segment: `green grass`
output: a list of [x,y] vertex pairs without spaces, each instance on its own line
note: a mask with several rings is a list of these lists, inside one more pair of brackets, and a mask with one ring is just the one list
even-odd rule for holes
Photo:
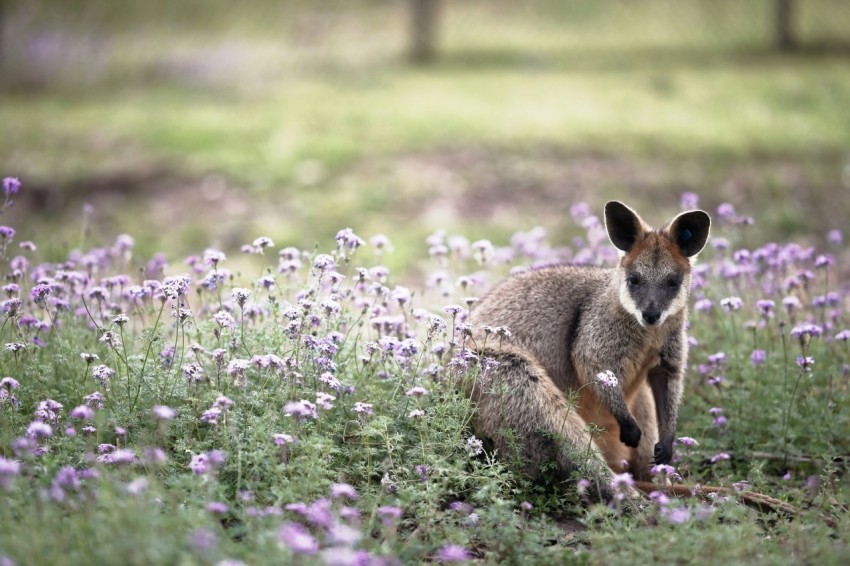
[[[848,416],[847,349],[831,337],[850,324],[842,305],[823,310],[810,306],[814,297],[832,291],[846,294],[846,247],[827,247],[824,234],[850,216],[845,158],[850,144],[850,61],[822,45],[846,38],[847,4],[829,0],[801,2],[799,28],[805,50],[783,56],[771,51],[769,3],[646,1],[639,10],[624,2],[445,2],[440,59],[425,68],[404,63],[405,3],[376,1],[327,3],[254,1],[235,11],[223,0],[135,3],[78,0],[7,11],[0,112],[0,176],[21,176],[25,189],[3,220],[40,247],[35,255],[8,247],[7,255],[27,254],[34,266],[78,257],[72,249],[110,248],[119,233],[135,235],[138,244],[127,264],[113,254],[87,287],[114,273],[127,273],[135,284],[164,274],[142,270],[154,252],[165,251],[171,274],[191,271],[181,258],[213,246],[226,251],[233,278],[219,291],[193,290],[186,300],[195,322],[174,327],[169,306],[157,323],[158,302],[133,305],[113,294],[116,309],[132,314],[120,349],[104,345],[85,314],[49,313],[28,300],[33,277],[19,280],[26,313],[52,323],[41,346],[0,354],[0,375],[19,379],[18,405],[0,402],[0,455],[10,460],[40,401],[51,397],[65,405],[44,457],[19,456],[23,471],[0,492],[0,553],[22,564],[107,562],[213,564],[230,557],[254,565],[295,559],[278,537],[282,521],[304,521],[283,505],[328,497],[331,483],[348,481],[358,490],[360,550],[413,563],[429,560],[447,543],[463,545],[482,563],[632,564],[636,562],[847,563],[846,469]],[[728,200],[757,223],[744,231],[717,224],[713,234],[752,251],[769,240],[828,248],[838,260],[827,281],[808,258],[728,281],[720,275],[728,256],[709,249],[701,261],[712,268],[699,298],[744,297],[745,310],[732,315],[693,312],[691,363],[679,430],[702,443],[678,464],[687,482],[727,485],[739,481],[805,510],[796,519],[763,515],[736,502],[676,501],[694,517],[684,525],[672,524],[652,505],[625,515],[601,506],[584,507],[572,485],[532,484],[501,455],[470,456],[464,448],[473,410],[454,385],[460,374],[444,368],[433,379],[418,372],[429,364],[449,361],[433,355],[412,306],[444,315],[443,306],[486,291],[511,265],[483,266],[458,258],[439,266],[423,249],[424,237],[438,230],[504,245],[515,231],[543,225],[556,246],[582,235],[568,215],[573,202],[622,198],[656,222],[676,211],[681,190],[698,192],[707,211]],[[284,331],[300,291],[339,301],[344,309],[314,329],[319,338],[336,329],[345,335],[335,360],[339,379],[356,388],[316,420],[298,424],[281,410],[288,401],[314,398],[321,372],[315,353]],[[421,350],[413,366],[390,356],[363,362],[365,342],[379,338],[354,298],[354,266],[389,265],[388,289],[404,284],[415,293],[404,310],[386,300],[389,313],[403,315]],[[337,290],[318,284],[305,267],[266,293],[255,280],[276,267],[275,250],[295,244],[308,264],[347,225],[365,238],[388,233],[396,252],[380,256],[367,246],[342,265],[348,277]],[[116,371],[92,436],[63,434],[69,411],[97,387],[80,352],[95,352]],[[227,380],[227,361],[268,353],[298,359],[300,378],[251,367],[246,390]],[[241,323],[228,291],[249,286],[263,315],[224,330],[209,318],[224,303]],[[162,447],[169,461],[122,467],[94,461],[99,442],[130,448],[140,460],[146,447]],[[755,331],[747,328],[766,286],[807,269],[817,274],[814,283],[770,290],[778,313]],[[817,361],[809,377],[794,362],[803,345],[780,334],[807,319],[831,326],[804,348]],[[100,477],[83,480],[79,496],[51,497],[51,485],[63,465],[99,470]],[[193,456],[216,449],[229,456],[219,470],[197,477],[187,468]],[[198,420],[221,393],[236,401],[217,428]],[[278,245],[261,258],[238,256],[238,246],[269,235]],[[4,315],[3,343],[31,340],[34,330]],[[210,378],[196,386],[185,383],[180,367],[194,359]],[[42,36],[61,46],[47,59],[32,58],[29,43]],[[150,416],[154,403],[177,407],[178,418],[163,426]],[[111,327],[109,306],[86,300],[98,325]],[[789,293],[805,305],[793,321],[778,304]],[[377,509],[390,504],[403,508],[402,520],[384,525]],[[722,350],[728,362],[704,376],[698,366]],[[453,283],[475,272],[488,282],[463,292]],[[427,282],[437,269],[448,270],[447,296]],[[284,456],[271,434],[283,432],[299,437]],[[225,349],[225,365],[188,348]],[[363,418],[351,410],[357,401],[373,402],[375,414]],[[431,393],[417,401],[403,394],[415,382]],[[473,506],[477,520],[449,508],[455,500]],[[714,427],[711,407],[723,407],[728,426]],[[767,364],[753,368],[752,349],[766,349]],[[205,509],[212,500],[229,505],[223,516]],[[427,412],[424,422],[407,417],[415,404]],[[162,363],[160,351],[175,345],[173,364]],[[712,466],[709,458],[724,450],[732,459]],[[78,210],[88,200],[95,210],[84,222]],[[719,387],[705,381],[719,372],[727,379]],[[313,528],[323,548],[329,534]],[[415,466],[427,465],[425,482]]]
[[[816,254],[799,254],[793,245],[751,251],[762,260],[735,260],[754,271],[727,278],[730,256],[719,250],[705,250],[695,297],[714,300],[714,311],[693,310],[689,334],[695,338],[677,435],[697,437],[699,447],[679,446],[677,466],[687,485],[724,485],[747,480],[751,491],[769,494],[801,510],[794,518],[758,512],[730,497],[714,500],[676,499],[666,506],[690,517],[683,522],[650,502],[627,510],[584,504],[573,483],[530,482],[509,454],[473,454],[467,449],[474,409],[458,390],[481,369],[433,348],[462,336],[442,307],[482,293],[513,266],[554,259],[546,242],[513,249],[515,260],[481,265],[460,250],[446,260],[427,259],[424,248],[412,254],[420,272],[391,272],[384,287],[358,284],[356,268],[384,262],[373,250],[328,250],[347,277],[339,284],[309,272],[316,254],[304,251],[302,268],[278,275],[274,249],[252,261],[225,260],[217,267],[225,282],[214,290],[199,285],[208,268],[200,270],[179,302],[148,297],[132,302],[122,290],[161,274],[143,270],[148,257],[94,241],[92,255],[101,257],[95,278],[74,287],[66,273],[86,268],[78,256],[46,263],[41,252],[26,254],[51,289],[42,304],[30,300],[36,283],[19,278],[22,303],[16,313],[6,302],[0,342],[30,344],[15,354],[7,345],[0,357],[0,372],[21,385],[0,387],[0,554],[20,564],[109,562],[119,556],[122,563],[215,564],[226,558],[256,565],[297,559],[291,542],[279,533],[287,523],[303,524],[324,552],[339,546],[406,563],[433,560],[448,544],[462,545],[478,563],[597,564],[712,562],[783,564],[791,554],[803,562],[842,564],[849,556],[845,458],[850,451],[846,340],[835,339],[848,325],[845,286],[836,278],[844,266],[815,267]],[[63,404],[55,418],[40,416],[52,425],[53,437],[33,440],[43,454],[20,442],[47,398]],[[338,481],[353,485],[359,495],[355,501],[333,501],[326,512],[304,516],[286,506],[297,503],[320,506]],[[303,421],[286,414],[289,402],[317,399],[319,391],[335,395],[332,406]],[[91,418],[69,416],[95,390],[106,398]],[[120,272],[130,279],[101,301],[94,296],[97,284]],[[217,450],[227,456],[219,465],[193,474],[192,461]],[[808,320],[820,324],[823,334],[800,341],[791,329]],[[740,243],[741,231],[718,220],[714,235]],[[722,313],[720,300],[735,294],[744,298],[741,311]],[[174,420],[159,421],[151,410],[156,404],[176,408]],[[134,463],[111,462],[103,455],[129,449]],[[802,372],[795,361],[798,354],[816,358],[811,373]],[[756,300],[776,300],[774,316],[761,316]],[[350,526],[348,543],[331,543],[339,524]],[[790,314],[780,302],[787,296],[797,297],[802,305]],[[766,350],[766,363],[754,366],[749,359],[754,348]],[[115,370],[105,383],[97,383],[98,363]],[[298,443],[277,446],[274,433],[292,434]],[[464,274],[484,282],[462,289],[455,281]],[[243,309],[237,304],[236,288],[253,291]],[[379,332],[378,324],[386,314],[400,327]],[[214,405],[223,408],[214,425],[203,416]],[[386,506],[401,508],[401,518],[382,519]],[[826,307],[814,306],[816,296],[837,293]],[[277,355],[281,369],[259,363],[267,354]],[[202,376],[197,383],[184,375],[190,362]],[[711,407],[720,407],[728,422],[717,426]],[[111,346],[101,339],[110,329],[122,343]],[[152,446],[163,450],[164,462],[146,456]],[[276,281],[267,291],[256,278],[268,274]],[[360,519],[344,518],[345,506],[359,509]],[[420,398],[406,393],[416,384],[429,392]],[[182,324],[175,317],[178,306],[192,313]],[[439,287],[428,282],[437,271],[446,272]],[[100,359],[87,364],[80,353],[96,353]],[[57,308],[50,299],[68,300],[70,309]],[[730,453],[730,459],[711,463],[713,454]],[[212,315],[231,312],[230,326]],[[713,365],[707,360],[719,351],[726,359]],[[358,403],[371,403],[371,412],[357,413]],[[325,563],[315,557],[301,556],[303,564]],[[69,466],[84,477],[68,482]],[[428,327],[435,316],[449,327]],[[227,511],[209,510],[210,503],[225,504]],[[3,210],[14,225],[27,222]],[[323,382],[329,371],[342,385]],[[796,286],[786,280],[791,273],[802,277]],[[122,311],[129,318],[123,325],[113,317]],[[227,278],[229,267],[243,272]]]
[[[736,8],[732,3],[684,5],[657,0],[638,11],[613,2],[604,8],[591,3],[510,5],[467,2],[445,7],[440,59],[426,68],[411,68],[403,62],[405,15],[401,5],[378,2],[357,7],[331,6],[326,13],[298,4],[283,12],[277,4],[259,2],[236,14],[214,3],[198,21],[176,7],[158,17],[153,10],[116,11],[107,3],[88,4],[73,13],[44,9],[12,29],[12,44],[25,44],[32,34],[61,30],[69,52],[62,68],[39,79],[46,88],[21,92],[14,79],[39,70],[12,48],[7,92],[0,94],[0,119],[4,125],[0,170],[22,177],[54,198],[51,214],[90,195],[87,186],[106,182],[119,197],[95,202],[111,234],[130,231],[139,235],[147,251],[184,241],[187,253],[212,239],[249,240],[261,232],[298,245],[313,245],[355,219],[364,234],[415,223],[410,246],[434,229],[489,225],[504,235],[518,226],[495,218],[433,218],[434,182],[399,182],[391,168],[406,158],[443,168],[439,155],[481,147],[495,163],[523,161],[530,183],[549,183],[536,148],[552,148],[566,164],[587,153],[654,164],[660,179],[649,186],[625,173],[596,188],[602,196],[634,189],[642,200],[657,201],[686,186],[718,204],[718,186],[735,184],[722,196],[766,210],[765,237],[810,232],[825,220],[835,226],[848,214],[846,200],[831,202],[828,195],[841,188],[841,167],[850,139],[846,101],[850,95],[848,61],[839,53],[780,55],[771,51],[767,1]],[[231,195],[245,200],[252,212],[233,212],[226,199],[203,206],[203,220],[185,218],[178,224],[154,207],[138,212],[152,194],[171,211],[203,201],[200,180],[209,173],[224,175]],[[829,35],[847,6],[826,2],[802,9],[800,35],[814,45]],[[521,210],[524,217],[555,228],[551,206],[533,202]],[[760,179],[778,178],[772,186],[740,184],[735,172],[754,163]],[[107,41],[110,49],[93,63],[86,60],[88,42]],[[786,218],[789,199],[818,217]],[[475,190],[490,181],[469,177],[465,185]],[[441,195],[451,201],[465,191],[463,187]],[[158,173],[154,181],[144,181],[146,172]]]

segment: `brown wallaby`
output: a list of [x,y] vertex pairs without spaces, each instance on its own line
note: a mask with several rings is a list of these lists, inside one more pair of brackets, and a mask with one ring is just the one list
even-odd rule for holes
[[[471,314],[474,344],[480,355],[498,362],[492,370],[484,370],[465,387],[477,408],[474,425],[478,434],[492,440],[503,455],[514,446],[518,446],[531,474],[536,477],[545,461],[554,461],[560,476],[580,475],[595,482],[598,497],[611,499],[613,473],[631,472],[638,481],[648,479],[651,465],[670,463],[687,358],[686,319],[693,261],[708,240],[711,218],[701,210],[684,212],[659,229],[650,228],[631,208],[613,200],[605,205],[605,226],[611,241],[621,254],[614,268],[561,265],[529,270],[501,282],[477,303]],[[498,326],[509,328],[511,337],[503,340],[489,329]]]

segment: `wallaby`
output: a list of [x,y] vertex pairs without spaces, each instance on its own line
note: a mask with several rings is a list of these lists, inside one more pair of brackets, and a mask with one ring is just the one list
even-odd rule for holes
[[[478,408],[473,426],[478,434],[491,440],[503,455],[518,445],[532,475],[536,476],[545,462],[554,461],[561,478],[577,473],[596,483],[596,496],[608,501],[614,494],[611,484],[613,473],[630,472],[637,480],[648,480],[652,465],[670,463],[688,350],[686,332],[687,308],[693,262],[709,237],[710,217],[702,210],[684,211],[659,230],[648,226],[635,211],[614,200],[605,205],[605,225],[610,240],[620,253],[614,268],[559,265],[530,270],[506,279],[483,297],[472,309],[473,346],[483,358],[494,358],[498,364],[467,383],[466,391]],[[512,336],[504,340],[490,330],[495,326],[508,327]]]

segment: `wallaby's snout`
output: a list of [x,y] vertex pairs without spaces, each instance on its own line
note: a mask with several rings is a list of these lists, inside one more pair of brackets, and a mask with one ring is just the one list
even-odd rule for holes
[[651,307],[647,309],[642,311],[642,317],[644,322],[649,325],[653,325],[657,323],[661,317],[661,311],[652,305]]

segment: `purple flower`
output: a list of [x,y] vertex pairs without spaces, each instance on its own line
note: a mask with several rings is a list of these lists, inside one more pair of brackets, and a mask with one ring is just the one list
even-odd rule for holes
[[828,232],[827,237],[828,241],[833,244],[840,246],[843,242],[843,233],[837,229],[833,229]]
[[700,311],[698,312],[708,313],[712,310],[714,305],[712,301],[709,299],[704,298],[697,301],[694,305],[695,310]]
[[27,435],[32,438],[37,439],[49,438],[53,433],[52,427],[47,423],[39,421],[34,421],[27,427]]
[[690,192],[683,192],[680,197],[680,207],[684,210],[690,210],[698,208],[699,204],[699,197],[696,193]]
[[756,306],[762,316],[766,318],[773,316],[773,312],[775,308],[775,301],[771,300],[764,299],[756,301]]
[[653,475],[664,477],[669,477],[677,475],[676,471],[674,467],[666,464],[657,464],[652,467],[650,471]]
[[751,358],[751,362],[754,368],[755,367],[762,365],[766,362],[766,354],[765,350],[757,349],[752,351]]
[[335,396],[328,394],[324,392],[318,392],[316,395],[316,405],[320,407],[325,410],[329,410],[333,408],[332,402],[336,400]]
[[161,448],[155,447],[151,448],[145,448],[143,451],[143,464],[151,466],[159,466],[163,464],[167,461],[167,456]]
[[36,284],[30,291],[30,297],[36,304],[41,305],[46,297],[51,293],[51,287],[46,284]]
[[165,421],[173,419],[177,414],[175,410],[167,406],[161,405],[156,405],[152,407],[151,413],[158,419]]
[[356,491],[354,487],[348,484],[344,483],[334,483],[331,487],[331,496],[335,499],[346,498],[352,500],[356,499],[358,496]]
[[810,373],[812,365],[814,365],[815,361],[814,357],[808,356],[798,356],[796,362],[801,369],[805,373]]
[[336,266],[334,259],[330,255],[324,254],[320,254],[315,257],[313,264],[313,268],[310,272],[314,275],[320,274],[324,272],[333,270]]
[[209,423],[217,426],[219,415],[221,417],[222,411],[219,407],[213,407],[203,412],[200,418],[200,422]]
[[656,504],[663,507],[669,504],[670,500],[668,496],[664,493],[659,491],[654,491],[649,494],[650,499]]
[[133,451],[128,449],[119,448],[107,455],[109,457],[103,460],[109,463],[120,465],[135,463],[136,457]]
[[72,410],[69,414],[70,418],[85,420],[91,420],[94,416],[94,410],[87,405],[80,405]]
[[274,443],[279,446],[291,444],[297,444],[297,439],[293,436],[283,433],[274,433],[273,436]]
[[619,382],[616,376],[611,370],[606,370],[601,372],[596,375],[596,379],[599,384],[604,388],[614,388],[619,386]]
[[835,340],[840,341],[847,342],[850,338],[850,329],[845,329],[835,335]]
[[229,509],[228,505],[222,502],[213,501],[206,504],[206,509],[212,513],[217,514],[222,514],[226,513]]
[[444,308],[445,312],[455,317],[465,312],[463,307],[456,305],[449,305]]
[[202,551],[207,551],[213,549],[218,545],[219,539],[218,535],[214,532],[208,529],[202,528],[193,530],[190,534],[190,544],[196,549]]
[[791,337],[800,338],[812,337],[815,338],[820,337],[822,333],[822,329],[820,326],[813,324],[804,324],[793,327],[790,333]]
[[356,545],[362,537],[361,531],[345,524],[336,522],[331,524],[328,530],[328,533],[333,544],[337,545],[350,547]]
[[210,450],[207,454],[209,461],[213,466],[217,468],[224,464],[227,458],[226,454],[219,450]]
[[622,489],[626,487],[630,487],[634,485],[634,480],[632,474],[628,473],[623,473],[619,474],[614,474],[611,481],[611,487],[616,490]]
[[274,247],[275,244],[271,238],[264,236],[262,236],[255,239],[252,243],[252,245],[256,253],[263,254],[264,250],[269,247]]
[[708,363],[715,365],[719,365],[725,363],[727,358],[725,352],[718,352],[708,356]]
[[480,455],[484,450],[483,446],[483,442],[475,436],[470,436],[467,440],[464,447],[470,457],[474,457]]
[[661,511],[661,515],[664,519],[673,524],[683,524],[688,522],[691,517],[690,510],[686,507],[662,507]]
[[56,424],[58,423],[63,405],[51,399],[48,399],[40,402],[34,414],[37,420],[43,422]]
[[111,368],[105,365],[101,364],[102,365],[97,365],[92,368],[92,377],[103,387],[107,387],[110,379],[114,376],[116,372]]
[[521,510],[525,512],[529,512],[533,509],[533,505],[527,501],[523,501],[520,505]]
[[0,456],[0,488],[6,489],[10,487],[12,479],[20,474],[20,463],[14,460],[10,460]]
[[97,409],[101,409],[104,407],[105,397],[98,391],[96,391],[84,397],[83,399],[87,405],[93,408]]
[[420,475],[421,482],[426,482],[429,480],[427,475],[429,471],[428,467],[424,465],[417,465],[415,468],[416,473]]
[[194,474],[199,475],[205,475],[210,471],[210,467],[209,460],[206,454],[197,454],[192,456],[192,459],[188,467],[192,470]]
[[371,403],[356,402],[352,408],[352,411],[359,414],[364,415],[370,415],[374,414],[373,407]]
[[225,260],[226,258],[225,254],[221,251],[210,248],[204,251],[203,260],[205,263],[214,267],[218,265],[220,262]]
[[831,255],[827,254],[818,255],[815,261],[815,266],[819,268],[828,268],[834,264],[834,259]]
[[801,300],[795,296],[791,295],[786,297],[781,301],[783,306],[789,314],[794,312],[794,311],[802,306]]
[[577,483],[577,492],[581,495],[585,493],[589,489],[591,485],[590,481],[582,477]]
[[102,443],[98,445],[97,450],[98,453],[103,454],[109,453],[113,452],[116,448],[116,446],[112,444],[104,443]]
[[717,462],[725,460],[729,460],[731,457],[728,453],[722,452],[716,454],[711,458],[710,462],[713,464],[717,463]]
[[239,306],[241,309],[245,304],[252,294],[250,290],[242,288],[236,288],[231,291],[231,295],[234,300]]
[[333,516],[331,513],[331,505],[330,501],[324,498],[320,498],[304,508],[301,512],[304,517],[313,525],[325,528],[329,527],[333,521]]
[[472,554],[463,546],[453,544],[443,545],[436,554],[435,559],[439,562],[462,562],[470,559]]
[[423,387],[419,386],[415,386],[407,391],[405,395],[419,398],[423,396],[428,395],[429,392]]
[[720,303],[725,312],[730,313],[741,309],[743,305],[743,301],[740,297],[732,296],[733,297],[728,297],[721,300]]
[[731,220],[736,216],[736,212],[734,207],[731,203],[725,202],[719,205],[717,209],[717,213],[718,217],[724,220]]
[[202,382],[204,378],[204,369],[196,362],[190,362],[181,366],[182,373],[187,382],[196,384]]
[[300,420],[314,419],[318,418],[316,405],[306,400],[300,400],[302,401],[290,402],[284,406],[284,416],[295,416],[297,420],[302,421]]
[[278,537],[289,549],[298,554],[307,554],[311,555],[316,553],[319,547],[318,542],[302,525],[296,523],[288,522],[283,524],[278,532]]
[[341,250],[353,250],[365,244],[365,241],[356,235],[351,228],[346,228],[339,231],[335,238]]
[[18,193],[21,187],[21,183],[18,178],[12,177],[4,177],[2,184],[4,194],[9,195],[13,195]]
[[401,518],[403,513],[401,508],[396,506],[382,506],[377,509],[378,514],[381,516],[384,525],[387,526],[394,524],[395,521]]
[[0,226],[0,239],[6,240],[7,239],[11,240],[15,236],[16,232],[12,227],[2,225],[4,226]]

